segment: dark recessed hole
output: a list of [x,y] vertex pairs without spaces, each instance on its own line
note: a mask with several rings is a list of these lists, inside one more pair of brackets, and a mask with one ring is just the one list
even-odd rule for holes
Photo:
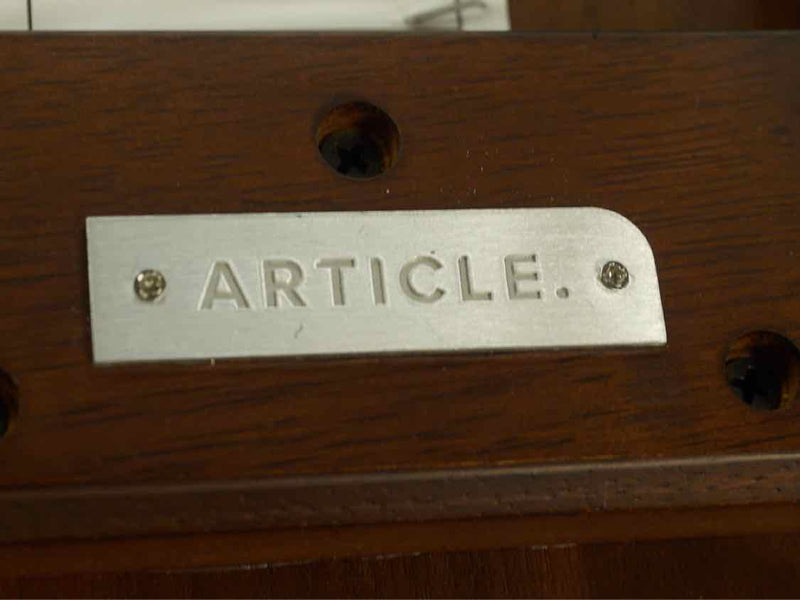
[[766,410],[775,410],[787,407],[797,396],[800,389],[800,351],[791,341],[780,335],[769,332],[752,332],[736,340],[729,349],[725,361],[725,372],[727,380],[733,391],[747,404],[755,409]]
[[363,102],[353,102],[336,106],[324,117],[317,128],[316,141],[322,158],[337,172],[347,177],[357,179],[369,179],[377,176],[394,166],[399,155],[400,137],[398,129],[393,120],[382,110],[371,104]]
[[10,376],[0,368],[0,437],[4,436],[8,430],[12,419],[16,415],[18,403],[18,389]]

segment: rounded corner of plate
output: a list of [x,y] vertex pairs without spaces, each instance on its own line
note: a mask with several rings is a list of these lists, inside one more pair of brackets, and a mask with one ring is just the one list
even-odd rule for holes
[[598,221],[601,219],[612,221],[618,226],[624,227],[631,235],[635,235],[646,247],[652,258],[655,260],[652,248],[648,238],[639,226],[626,216],[611,209],[600,207],[590,207],[587,209],[597,214]]
[[662,321],[662,329],[659,333],[659,335],[656,341],[656,345],[659,347],[666,347],[668,343],[668,335],[666,325],[666,323]]

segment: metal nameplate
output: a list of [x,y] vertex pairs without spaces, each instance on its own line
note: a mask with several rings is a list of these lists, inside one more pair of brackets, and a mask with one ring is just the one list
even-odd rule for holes
[[644,235],[626,217],[598,208],[529,209],[116,217],[87,218],[91,318],[94,358],[96,363],[253,357],[664,345],[666,333],[654,256]]

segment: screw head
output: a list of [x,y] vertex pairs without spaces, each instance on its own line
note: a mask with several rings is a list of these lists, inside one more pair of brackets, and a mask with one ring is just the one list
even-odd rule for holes
[[163,274],[156,270],[148,269],[140,272],[136,277],[134,283],[134,291],[139,299],[146,302],[153,302],[164,294],[167,283]]
[[630,281],[630,275],[628,270],[623,264],[616,261],[609,261],[602,268],[600,276],[600,281],[606,288],[618,290],[626,288]]

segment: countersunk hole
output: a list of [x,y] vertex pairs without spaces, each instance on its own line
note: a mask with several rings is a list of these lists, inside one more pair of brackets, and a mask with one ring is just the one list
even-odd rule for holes
[[18,388],[8,373],[0,368],[0,437],[3,437],[7,432],[13,419],[17,412],[19,393]]
[[800,351],[789,339],[774,333],[761,331],[748,333],[735,341],[728,350],[725,361],[725,373],[728,383],[739,398],[748,405],[758,410],[775,410],[788,407],[797,396],[800,389]]
[[570,295],[570,292],[568,288],[564,287],[560,288],[556,291],[556,293],[557,297],[561,299],[568,299]]
[[376,177],[394,166],[399,155],[400,139],[399,130],[391,117],[378,107],[365,102],[351,102],[336,106],[324,117],[317,127],[316,142],[322,158],[336,171],[346,177],[356,179],[368,179]]

